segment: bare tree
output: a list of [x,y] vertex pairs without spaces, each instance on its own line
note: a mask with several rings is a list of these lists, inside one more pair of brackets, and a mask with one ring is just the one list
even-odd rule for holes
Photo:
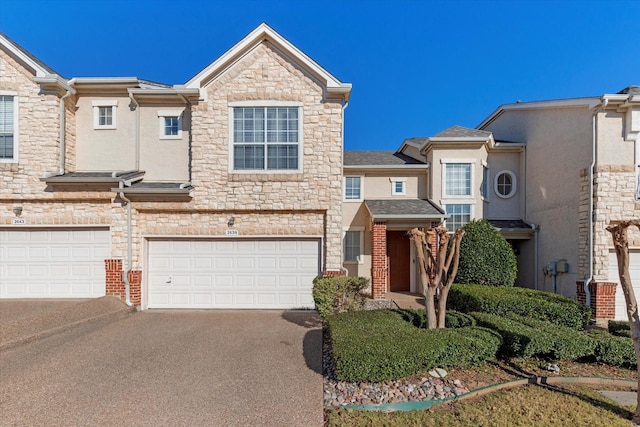
[[629,249],[627,235],[627,231],[628,227],[634,225],[640,230],[640,220],[627,220],[606,228],[612,235],[617,259],[620,282],[625,297],[627,313],[630,325],[631,332],[631,336],[637,361],[637,371],[639,392],[637,394],[637,404],[635,413],[632,420],[635,425],[640,425],[640,319],[638,309],[638,302],[635,295],[630,276],[629,267]]
[[[460,243],[464,235],[464,230],[459,229],[454,233],[453,242],[449,245],[450,237],[447,228],[441,226],[432,228],[424,232],[416,228],[412,229],[409,233],[415,245],[419,263],[421,279],[425,298],[425,306],[427,317],[427,325],[428,329],[445,328],[446,303],[449,290],[456,276],[459,263]],[[431,242],[435,242],[436,254],[432,252]],[[438,293],[438,304],[436,309],[435,298]]]

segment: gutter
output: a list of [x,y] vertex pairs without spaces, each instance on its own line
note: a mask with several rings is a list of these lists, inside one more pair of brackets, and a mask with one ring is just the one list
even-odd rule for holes
[[135,106],[136,115],[135,120],[135,163],[134,167],[137,171],[139,169],[140,157],[140,118],[139,103],[135,99],[134,94],[129,90],[129,97],[131,101]]
[[[130,296],[130,287],[129,274],[132,269],[132,237],[131,233],[132,227],[131,221],[132,223],[131,201],[125,196],[123,191],[119,191],[119,196],[124,203],[127,209],[127,265],[126,269],[122,274],[122,279],[125,285],[125,302],[127,306],[131,307],[134,305],[131,301]],[[124,180],[120,180],[120,189],[122,189],[124,185]]]
[[609,98],[603,97],[603,100],[601,104],[594,112],[592,116],[592,159],[589,168],[589,224],[588,231],[589,235],[588,274],[584,281],[585,286],[586,300],[587,306],[590,306],[590,293],[588,285],[590,283],[594,280],[593,269],[594,243],[594,234],[593,230],[594,224],[594,202],[593,204],[594,188],[593,182],[594,176],[594,169],[596,164],[597,144],[597,115],[606,108],[609,102]]

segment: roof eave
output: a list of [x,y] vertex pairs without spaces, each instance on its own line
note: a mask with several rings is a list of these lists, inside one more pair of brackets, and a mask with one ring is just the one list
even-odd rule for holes
[[429,168],[430,164],[424,163],[426,164],[418,164],[396,165],[343,165],[343,169],[367,169],[376,170],[383,169],[387,171],[394,170],[423,170]]

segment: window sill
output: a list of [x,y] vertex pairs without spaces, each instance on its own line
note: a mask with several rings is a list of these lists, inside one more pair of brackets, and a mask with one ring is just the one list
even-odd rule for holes
[[245,173],[240,173],[234,172],[229,174],[229,181],[236,182],[300,182],[304,181],[304,176],[301,172],[287,173],[277,173],[261,172],[249,171]]

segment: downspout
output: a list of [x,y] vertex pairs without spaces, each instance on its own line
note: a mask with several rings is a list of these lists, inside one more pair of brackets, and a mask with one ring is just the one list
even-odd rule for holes
[[[341,191],[340,199],[342,200],[344,194],[344,190],[342,186],[344,182],[344,159],[345,141],[344,130],[345,116],[344,118],[345,111],[349,104],[349,101],[344,101],[342,105],[342,112],[341,135],[342,140],[341,155],[340,164],[342,169],[341,178],[341,183],[340,187],[342,192]],[[342,241],[340,243],[340,271],[347,275],[348,273],[347,269],[344,266],[344,245]],[[341,231],[342,240],[344,239],[343,232]],[[341,203],[341,218],[342,216],[342,201]],[[361,248],[362,251],[364,248]]]
[[588,271],[588,275],[584,282],[585,288],[587,306],[590,306],[590,293],[588,285],[594,280],[593,273],[594,239],[594,234],[593,230],[594,224],[594,200],[593,202],[594,188],[593,182],[594,176],[594,170],[596,162],[597,144],[597,115],[606,108],[609,102],[606,97],[603,101],[601,106],[596,109],[592,116],[592,157],[589,169],[589,216],[588,220],[589,224],[588,230],[589,236]]
[[[120,191],[119,196],[124,203],[127,209],[127,261],[126,270],[122,274],[122,279],[125,285],[125,304],[130,307],[134,305],[130,299],[130,286],[129,275],[132,269],[132,237],[131,233],[132,225],[131,226],[132,220],[131,202],[124,194],[124,192]],[[118,185],[121,190],[124,186],[124,182],[122,179]]]
[[135,121],[135,164],[134,168],[136,171],[140,169],[140,118],[139,103],[135,99],[133,93],[129,93],[129,97],[131,101],[135,106],[134,108],[136,112]]
[[[60,126],[59,135],[60,153],[60,157],[59,174],[63,176],[65,172],[66,150],[66,116],[65,101],[72,93],[73,89],[69,88],[66,92],[66,94],[60,98],[59,106],[60,110]],[[73,79],[68,83],[73,84]]]
[[534,232],[534,289],[539,291],[539,285],[538,283],[539,277],[539,226],[535,224],[530,224]]

